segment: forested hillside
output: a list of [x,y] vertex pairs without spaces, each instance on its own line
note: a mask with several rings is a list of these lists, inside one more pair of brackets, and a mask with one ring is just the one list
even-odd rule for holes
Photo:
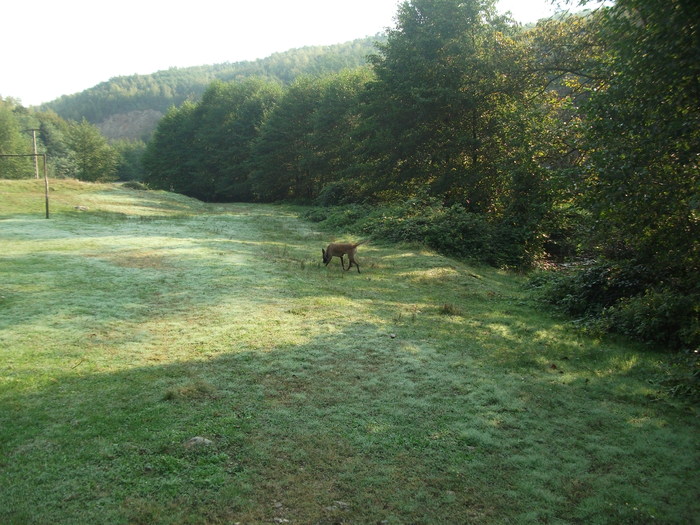
[[300,75],[322,75],[366,64],[368,55],[376,50],[374,43],[384,37],[376,36],[330,46],[313,46],[281,52],[259,60],[182,68],[175,68],[150,74],[116,77],[77,94],[67,95],[41,106],[40,110],[54,110],[61,118],[80,121],[84,118],[97,125],[109,139],[127,138],[147,140],[161,117],[172,106],[180,106],[185,100],[197,100],[214,80],[237,81],[252,77],[260,77],[286,84],[291,82]]

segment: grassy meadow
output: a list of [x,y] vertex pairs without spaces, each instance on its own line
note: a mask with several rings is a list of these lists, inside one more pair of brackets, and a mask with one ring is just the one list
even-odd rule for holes
[[339,232],[318,232],[290,207],[246,204],[208,205],[170,193],[130,190],[117,185],[54,181],[51,193],[51,219],[44,219],[42,182],[0,180],[0,524],[29,524],[440,523],[451,524],[689,524],[700,514],[698,463],[700,421],[693,408],[659,399],[649,379],[659,373],[661,354],[629,343],[589,338],[543,310],[529,296],[523,278],[490,268],[470,266],[419,248],[369,242],[357,252],[362,272],[342,272],[337,258],[327,267],[321,265],[321,249],[331,240],[352,240]]

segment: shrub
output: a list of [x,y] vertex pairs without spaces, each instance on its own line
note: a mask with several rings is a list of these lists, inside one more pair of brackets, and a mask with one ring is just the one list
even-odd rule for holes
[[377,207],[368,205],[354,204],[329,208],[314,208],[305,214],[306,219],[316,222],[322,222],[330,229],[346,229],[355,231],[364,235],[396,242],[420,243],[446,255],[495,265],[505,258],[499,255],[499,251],[504,251],[506,247],[497,245],[494,226],[483,215],[470,212],[460,205],[444,206],[435,199],[421,198],[390,206]]
[[462,258],[466,258],[494,264],[497,260],[495,253],[497,249],[494,245],[494,230],[491,224],[487,222],[483,215],[479,215],[469,212],[461,206],[454,205],[450,207],[434,210],[432,217],[427,218],[427,225],[425,231],[425,242],[431,247],[442,253]]
[[495,259],[495,265],[502,267],[524,270],[532,268],[536,260],[540,259],[543,255],[543,251],[541,247],[541,243],[536,242],[535,233],[522,226],[505,223],[500,223],[495,226],[492,238],[492,249]]
[[491,223],[485,215],[471,212],[459,204],[444,206],[439,200],[428,197],[421,197],[397,204],[380,207],[360,204],[311,209],[304,215],[307,219],[316,222],[323,222],[328,229],[355,231],[364,235],[396,242],[420,243],[446,255],[498,266],[525,267],[530,266],[537,253],[529,248],[528,239],[533,236],[522,228],[508,227]]
[[130,189],[139,190],[149,190],[149,187],[144,183],[132,180],[132,181],[123,182],[122,187]]
[[311,222],[318,223],[325,221],[329,215],[329,211],[326,209],[312,208],[305,211],[302,215],[303,218]]
[[684,398],[696,403],[700,402],[700,351],[697,350],[693,351],[684,351],[679,353],[666,362],[663,363],[661,373],[653,383],[655,383],[661,394],[677,398]]
[[342,205],[357,202],[358,198],[359,198],[355,190],[355,185],[347,181],[336,181],[325,185],[320,192],[316,200],[317,204],[324,207]]
[[700,348],[700,323],[699,319],[700,307],[700,298],[692,295],[684,295],[669,289],[649,289],[642,295],[621,298],[618,302],[603,312],[603,318],[610,330],[647,342],[652,342],[675,348]]
[[335,230],[349,230],[358,229],[357,223],[365,219],[372,209],[370,206],[358,204],[352,204],[350,205],[333,208],[325,220],[325,225]]
[[603,261],[592,265],[580,268],[573,272],[558,272],[551,274],[549,278],[541,281],[544,299],[568,314],[575,316],[598,316],[607,308],[612,306],[624,297],[634,296],[644,292],[649,281],[645,271],[643,267],[632,267],[615,265]]
[[584,324],[600,330],[622,334],[644,342],[660,345],[665,348],[682,349],[700,349],[700,293],[696,290],[679,290],[655,281],[653,272],[643,265],[600,262],[570,273],[554,272],[534,277],[530,282],[531,286],[539,289],[543,299],[568,315],[576,318]]

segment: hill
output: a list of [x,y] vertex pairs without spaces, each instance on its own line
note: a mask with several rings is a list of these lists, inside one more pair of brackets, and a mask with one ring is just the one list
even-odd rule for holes
[[111,139],[135,139],[148,137],[160,118],[169,107],[179,105],[186,100],[198,98],[214,80],[231,81],[257,76],[278,80],[287,84],[300,75],[317,75],[335,72],[348,68],[355,68],[366,64],[366,56],[376,51],[374,43],[382,38],[378,35],[331,46],[312,46],[281,52],[259,60],[198,66],[186,68],[173,68],[147,75],[136,75],[116,77],[77,94],[63,96],[58,99],[40,106],[40,110],[52,110],[65,119],[78,120],[84,118],[100,127],[104,134]]
[[466,265],[413,245],[364,244],[359,253],[363,274],[341,271],[339,262],[323,267],[319,248],[342,232],[324,233],[299,218],[296,207],[246,204],[209,205],[171,193],[131,190],[119,185],[53,181],[52,196],[60,205],[50,221],[42,218],[41,181],[0,181],[0,501],[0,523],[147,523],[151,524],[292,523],[693,523],[698,515],[698,416],[659,397],[648,379],[659,371],[658,355],[633,346],[586,336],[542,312],[529,299],[519,276],[493,269]]

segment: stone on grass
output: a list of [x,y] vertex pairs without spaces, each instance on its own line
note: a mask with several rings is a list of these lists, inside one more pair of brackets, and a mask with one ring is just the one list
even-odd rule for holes
[[190,439],[184,443],[185,448],[206,447],[213,445],[212,441],[203,437],[197,436]]

